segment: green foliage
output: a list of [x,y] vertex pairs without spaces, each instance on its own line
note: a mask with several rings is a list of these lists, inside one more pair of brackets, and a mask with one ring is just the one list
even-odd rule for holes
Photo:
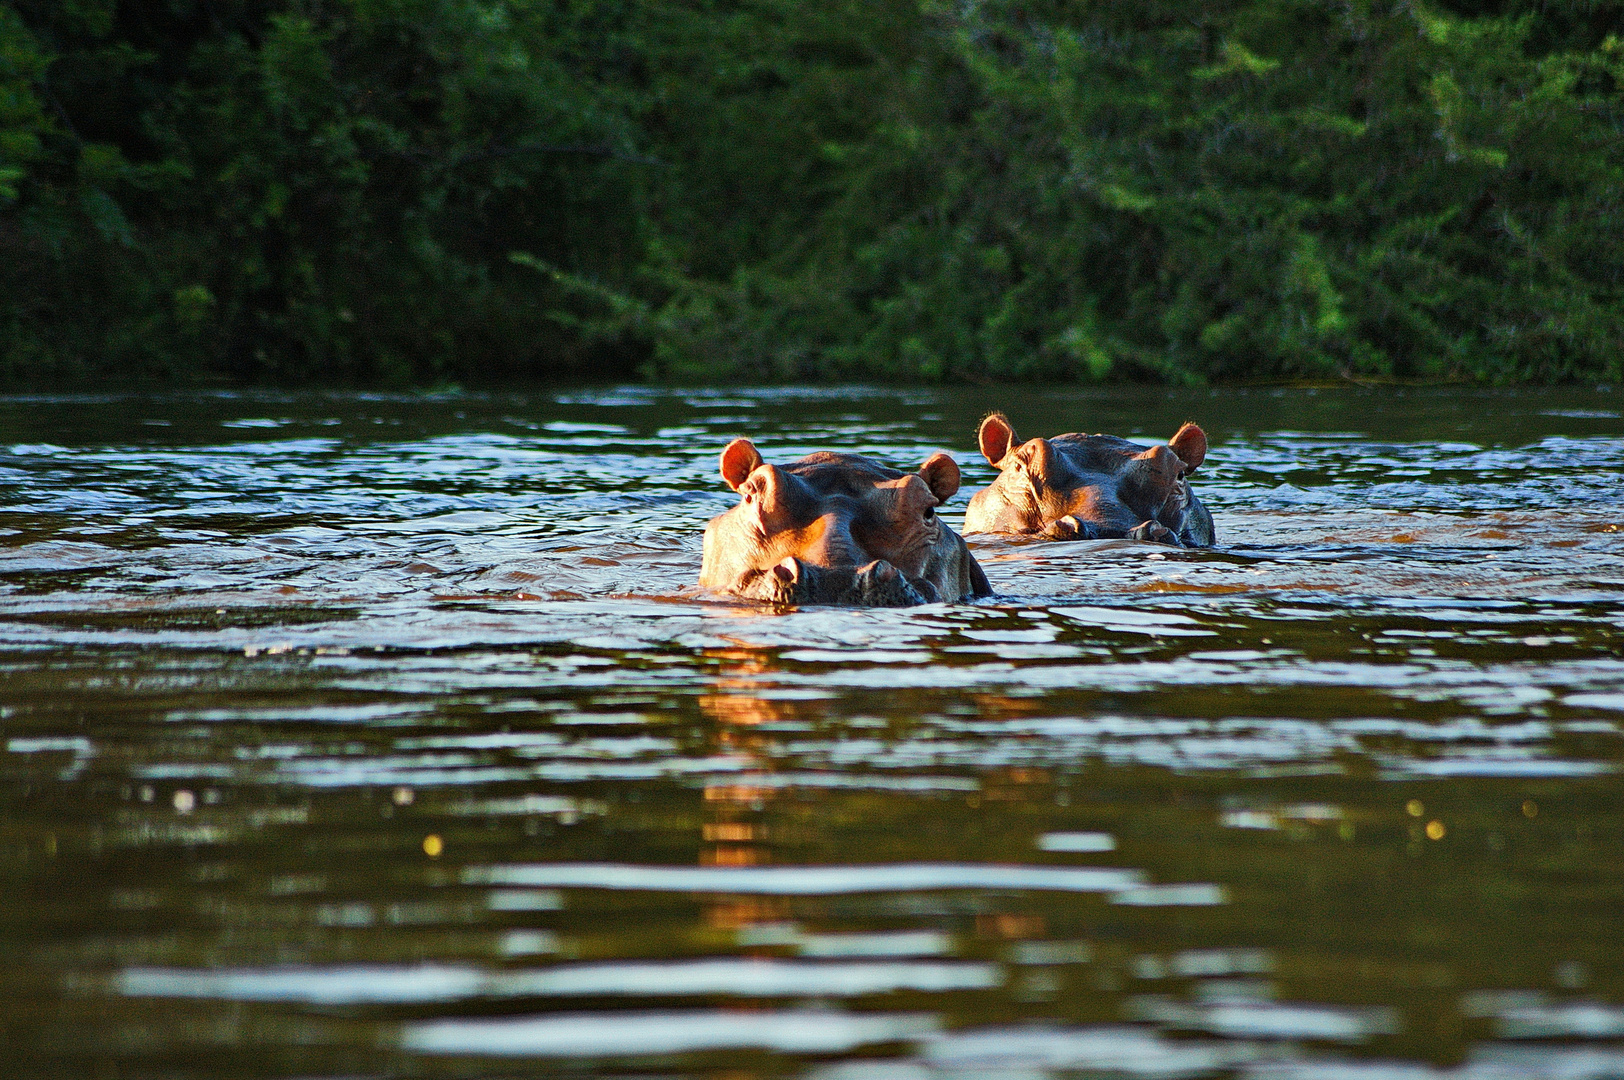
[[581,270],[629,277],[644,246],[647,176],[623,96],[615,10],[466,0],[347,0],[333,3],[230,0],[64,4],[41,1],[0,22],[0,55],[20,54],[9,89],[27,106],[0,113],[1,180],[16,192],[0,242],[9,244],[0,357],[14,376],[107,374],[404,382],[597,370],[606,358],[626,372],[637,358],[624,349],[606,357],[549,315],[571,300],[507,261],[512,247],[535,248]]
[[[1621,108],[1618,40],[1576,30],[1542,53],[1532,43],[1554,37],[1532,10],[1466,18],[1426,7],[1242,2],[1162,9],[1086,3],[1044,7],[996,1],[935,9],[904,75],[873,79],[891,111],[845,159],[844,187],[808,232],[814,247],[793,261],[750,268],[780,275],[761,295],[794,298],[731,353],[713,349],[706,358],[720,370],[772,374],[754,340],[822,360],[819,371],[930,379],[1151,377],[1178,381],[1325,377],[1446,377],[1501,381],[1619,376],[1624,320],[1620,276]],[[1617,10],[1589,9],[1589,25],[1616,23]],[[808,326],[804,305],[823,316]]]
[[0,17],[0,372],[20,380],[84,375],[393,382],[632,374],[666,378],[986,380],[1430,378],[1519,381],[1624,377],[1624,141],[1624,4],[1573,0],[1308,4],[1295,0],[1224,0],[1126,5],[1089,0],[583,0],[13,0]]

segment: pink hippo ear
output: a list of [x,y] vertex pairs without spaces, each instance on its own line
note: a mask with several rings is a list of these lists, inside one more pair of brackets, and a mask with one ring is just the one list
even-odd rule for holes
[[961,481],[961,473],[957,464],[947,453],[937,452],[929,457],[921,466],[918,472],[940,504],[946,503],[959,489]]
[[1203,463],[1208,449],[1207,437],[1200,427],[1192,423],[1184,423],[1168,444],[1181,461],[1186,465],[1188,472],[1193,472]]
[[978,430],[978,444],[983,455],[990,464],[997,466],[1008,453],[1017,440],[1011,424],[1001,413],[993,413],[983,420]]
[[737,491],[745,481],[762,463],[761,456],[751,441],[744,438],[738,438],[729,443],[722,453],[720,460],[720,471],[730,488]]

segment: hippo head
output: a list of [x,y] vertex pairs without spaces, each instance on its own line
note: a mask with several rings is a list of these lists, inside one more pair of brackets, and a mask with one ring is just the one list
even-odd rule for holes
[[855,454],[817,453],[783,466],[764,463],[754,444],[743,438],[732,441],[721,454],[721,472],[728,485],[742,496],[738,505],[709,521],[704,534],[700,585],[746,597],[781,604],[844,604],[898,606],[990,595],[987,579],[959,536],[944,524],[934,511],[960,487],[959,466],[945,453],[932,454],[915,473],[902,473]]
[[1208,440],[1200,427],[1186,422],[1167,444],[1146,448],[1114,436],[1073,434],[1019,441],[1006,417],[995,413],[982,422],[978,435],[981,452],[1001,472],[992,484],[972,497],[965,518],[965,532],[1035,533],[1053,539],[1133,538],[1187,546],[1212,546],[1215,530],[1209,512],[1190,490],[1187,478],[1205,459]]

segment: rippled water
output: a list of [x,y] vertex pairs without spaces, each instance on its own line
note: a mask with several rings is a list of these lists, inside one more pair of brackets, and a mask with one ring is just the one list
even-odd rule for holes
[[[1624,1077],[1624,533],[1624,395],[1616,391],[673,391],[636,388],[511,396],[230,395],[0,398],[0,1064],[8,1076],[233,1077],[605,1075],[854,1080],[1073,1076],[1496,1080]],[[936,448],[954,452],[967,478],[949,521],[992,473],[972,450],[975,421],[999,406],[1026,435],[1085,429],[1158,440],[1193,418],[1214,442],[1196,488],[1216,517],[1220,546],[1199,553],[1123,541],[1046,544],[971,541],[999,596],[970,606],[772,612],[695,588],[702,523],[731,503],[714,463],[728,436],[751,434],[771,460],[847,448],[911,468]]]

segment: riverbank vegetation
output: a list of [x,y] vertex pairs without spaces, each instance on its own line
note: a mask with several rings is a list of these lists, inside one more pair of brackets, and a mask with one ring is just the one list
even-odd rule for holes
[[410,383],[556,378],[1032,380],[1464,379],[1499,382],[1620,378],[1624,369],[1624,3],[1583,0],[1223,0],[1126,4],[1021,0],[12,0],[0,9],[0,376],[14,383],[103,378]]

